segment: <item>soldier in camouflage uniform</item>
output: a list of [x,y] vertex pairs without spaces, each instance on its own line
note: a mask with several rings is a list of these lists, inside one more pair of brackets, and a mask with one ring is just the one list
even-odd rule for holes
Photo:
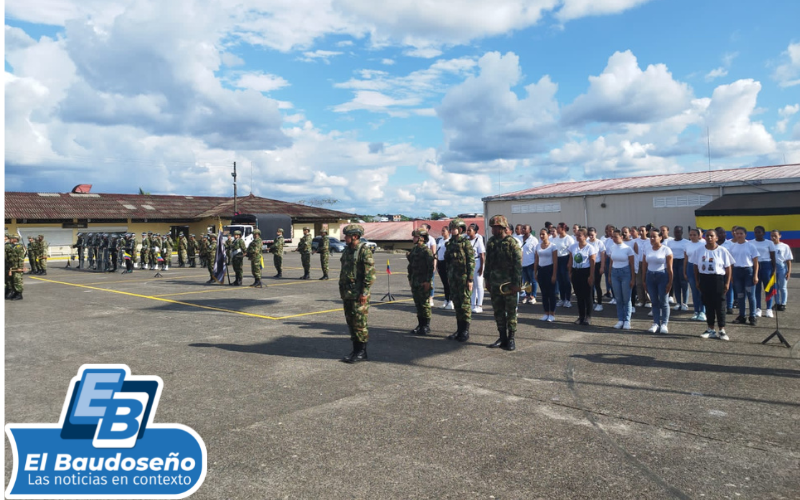
[[505,216],[497,215],[490,219],[489,223],[492,228],[492,237],[486,251],[486,262],[485,273],[487,286],[490,291],[490,296],[495,319],[499,333],[499,339],[487,347],[494,348],[500,348],[510,351],[515,350],[515,335],[517,327],[517,294],[520,290],[522,267],[522,258],[521,249],[512,236],[506,234],[508,222]]
[[321,268],[324,275],[318,280],[328,280],[329,278],[328,274],[329,268],[329,259],[330,251],[328,233],[327,231],[322,231],[322,235],[318,246],[316,251],[311,253],[320,253],[320,258]]
[[408,263],[408,279],[417,313],[418,326],[410,332],[414,335],[425,335],[430,333],[431,308],[430,301],[431,278],[433,271],[434,256],[427,244],[429,237],[427,227],[423,225],[411,234],[415,245],[407,255]]
[[310,267],[312,244],[312,238],[310,234],[310,228],[304,226],[303,231],[304,236],[301,238],[295,251],[301,252],[301,262],[304,270],[304,274],[301,279],[305,280],[310,279]]
[[160,235],[156,234],[152,234],[150,238],[150,247],[149,245],[150,253],[149,257],[150,265],[150,269],[153,270],[157,268],[159,260],[161,248],[161,242]]
[[353,363],[367,360],[368,324],[370,289],[375,280],[376,274],[372,252],[360,239],[364,232],[363,227],[357,224],[349,224],[344,230],[346,246],[342,254],[339,284],[340,295],[343,301],[344,311],[353,346],[352,352],[341,360],[347,363]]
[[178,258],[179,266],[177,266],[181,268],[185,267],[188,259],[187,252],[188,241],[183,232],[179,232],[178,239]]
[[37,241],[37,247],[39,266],[39,275],[47,275],[47,261],[49,254],[49,243],[44,239],[44,235],[40,234]]
[[19,237],[15,234],[10,234],[11,245],[7,262],[9,268],[7,274],[10,279],[10,283],[14,292],[10,295],[9,300],[23,300],[23,276],[24,260],[26,253],[24,245],[18,243]]
[[206,235],[202,235],[198,241],[198,247],[197,245],[198,250],[199,262],[200,267],[206,267],[206,255],[207,247],[209,236],[207,233]]
[[194,234],[190,234],[189,238],[187,242],[187,255],[188,263],[189,267],[194,268],[196,267],[196,256],[198,248],[198,243]]
[[28,237],[27,254],[29,261],[30,272],[28,273],[34,275],[39,274],[38,262],[37,255],[37,243],[35,237],[31,235]]
[[5,298],[6,300],[10,299],[14,292],[13,287],[13,282],[11,278],[10,267],[10,253],[13,246],[10,240],[12,235],[7,231],[5,234],[5,258],[4,262],[5,272]]
[[277,231],[277,236],[269,250],[274,256],[273,260],[277,273],[274,278],[282,278],[282,268],[283,258],[284,244],[283,229],[279,228]]
[[142,242],[140,252],[140,263],[141,269],[146,269],[148,265],[149,261],[149,249],[150,243],[148,233],[142,232]]
[[230,249],[231,255],[231,261],[235,274],[235,282],[231,285],[241,286],[243,281],[243,261],[246,250],[244,242],[241,238],[241,231],[237,230],[232,234],[234,234]]
[[162,238],[162,256],[164,264],[164,270],[168,270],[171,263],[171,257],[173,248],[173,244],[171,236],[168,232]]
[[251,262],[251,271],[255,279],[255,281],[252,286],[255,287],[262,287],[261,277],[262,259],[262,251],[263,241],[261,238],[261,233],[260,229],[255,229],[253,232],[254,236],[253,241],[248,245],[246,254]]
[[208,239],[209,238],[207,243],[205,246],[205,258],[206,266],[208,270],[210,277],[209,281],[206,283],[209,284],[216,283],[213,272],[216,250],[217,250],[217,238],[215,234],[207,235]]
[[475,267],[475,260],[474,251],[470,241],[466,235],[466,223],[460,218],[454,218],[450,223],[451,238],[446,244],[445,257],[448,273],[448,280],[451,290],[451,298],[453,302],[457,320],[457,330],[446,338],[463,342],[468,341],[471,318],[470,297],[473,285],[473,279]]

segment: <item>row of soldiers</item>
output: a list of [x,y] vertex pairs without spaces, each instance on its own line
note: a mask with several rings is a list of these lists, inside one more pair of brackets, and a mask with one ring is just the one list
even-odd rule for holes
[[49,255],[49,243],[44,239],[44,235],[39,234],[38,237],[30,236],[28,238],[27,256],[28,256],[30,267],[30,274],[41,275],[47,275],[47,259]]
[[87,268],[103,272],[115,272],[120,265],[127,265],[128,271],[132,271],[132,261],[131,257],[135,251],[136,242],[134,233],[119,234],[115,233],[79,233],[73,248],[77,249],[79,265],[79,269]]
[[24,260],[27,253],[26,247],[19,242],[20,236],[17,234],[5,232],[5,300],[23,300],[23,280]]

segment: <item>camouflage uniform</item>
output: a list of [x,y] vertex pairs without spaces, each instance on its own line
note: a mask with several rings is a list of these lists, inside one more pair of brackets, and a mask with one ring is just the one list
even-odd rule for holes
[[188,258],[187,251],[188,241],[186,237],[180,232],[178,242],[178,253],[179,267],[185,267]]
[[251,271],[255,279],[253,286],[261,286],[262,253],[263,241],[261,238],[261,231],[258,229],[254,229],[254,240],[248,245],[246,253],[251,262]]
[[142,233],[142,244],[140,252],[140,260],[141,268],[144,269],[148,266],[149,262],[149,255],[150,241],[147,233]]
[[[487,282],[490,286],[490,294],[494,315],[500,337],[496,342],[488,347],[500,347],[506,350],[515,350],[515,335],[517,327],[517,294],[512,292],[508,287],[517,287],[521,284],[522,270],[522,256],[521,249],[511,235],[501,238],[492,238],[486,249],[486,264],[484,272]],[[508,226],[508,222],[504,216],[495,216],[490,219],[490,226],[500,226],[504,228]],[[501,286],[507,283],[504,293]]]
[[39,270],[37,254],[38,254],[37,249],[38,244],[33,236],[28,237],[27,255],[29,260],[30,274],[39,274]]
[[[354,248],[347,244],[342,254],[339,287],[340,295],[343,301],[344,313],[353,344],[353,352],[342,360],[349,363],[367,359],[366,350],[366,345],[368,341],[368,321],[370,289],[375,280],[376,274],[372,252],[365,244],[360,243]],[[363,226],[352,224],[345,227],[345,235],[363,235]],[[360,301],[362,297],[366,299],[363,306]]]
[[151,270],[157,267],[161,249],[161,243],[159,235],[152,235],[150,239],[150,258],[149,256]]
[[[408,263],[408,279],[417,313],[418,325],[411,333],[415,335],[424,335],[430,332],[431,307],[429,302],[431,278],[433,272],[434,256],[423,237],[428,236],[427,228],[422,226],[415,233],[415,237],[419,237],[418,241],[407,255]],[[428,284],[428,289],[423,285]]]
[[215,254],[217,247],[217,239],[215,235],[211,235],[205,247],[205,255],[206,265],[209,272],[210,279],[207,283],[212,283],[216,282],[213,272],[215,258]]
[[44,235],[38,235],[37,247],[39,267],[39,274],[46,275],[47,273],[47,261],[49,254],[49,243],[44,239]]
[[10,267],[10,253],[13,245],[10,241],[11,235],[7,231],[5,234],[5,258],[4,262],[5,278],[5,298],[9,300],[13,292],[13,282],[11,278]]
[[451,296],[456,314],[458,328],[456,332],[447,338],[462,341],[468,340],[471,318],[470,297],[471,293],[468,286],[473,280],[475,265],[474,251],[470,241],[464,232],[466,226],[462,219],[456,218],[450,222],[451,231],[456,228],[460,228],[458,236],[452,236],[446,244],[445,258],[448,274],[448,280],[451,291]]
[[196,239],[194,234],[191,234],[187,242],[187,256],[189,267],[193,268],[196,267],[196,258],[198,247],[198,243]]
[[164,263],[164,269],[168,270],[171,263],[171,258],[173,247],[172,237],[168,234],[163,236],[162,243],[162,256]]
[[[233,240],[228,240],[231,241],[230,249],[231,261],[235,274],[235,281],[233,285],[238,286],[242,286],[243,274],[243,261],[246,250],[244,242],[241,238],[241,231],[235,231]],[[239,235],[239,238],[234,237]]]
[[282,277],[282,269],[283,257],[284,245],[283,230],[279,228],[278,232],[278,236],[277,236],[269,250],[274,256],[273,260],[277,273],[275,277],[278,278]]
[[[23,291],[23,274],[24,260],[26,253],[25,247],[17,241],[12,241],[7,261],[9,269],[8,273],[10,284],[14,292],[10,295],[9,300],[21,300]],[[12,235],[12,240],[18,240],[15,235]]]
[[[297,250],[301,255],[301,262],[305,273],[301,279],[310,279],[310,268],[311,256],[312,238],[310,233],[306,233],[300,240],[298,245]],[[304,228],[304,231],[311,230],[308,228]]]
[[329,268],[329,259],[330,253],[329,240],[327,232],[323,232],[321,239],[318,246],[317,251],[320,255],[320,259],[321,267],[323,275],[319,280],[328,280],[329,278],[328,274]]

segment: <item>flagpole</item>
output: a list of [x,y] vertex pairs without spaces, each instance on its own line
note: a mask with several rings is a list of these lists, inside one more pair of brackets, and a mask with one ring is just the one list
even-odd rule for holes
[[[776,305],[777,300],[774,300],[772,308],[776,323],[776,330],[761,343],[764,344],[768,343],[772,338],[777,336],[778,340],[787,348],[791,348],[791,346],[783,336],[779,329],[778,309]],[[765,288],[765,299],[767,303],[771,299],[776,298],[777,294],[775,288],[776,285],[775,280],[775,275],[774,273]]]
[[390,282],[391,272],[389,259],[387,259],[387,282],[388,292],[382,297],[381,302],[382,302],[387,299],[388,296],[389,301],[395,301],[394,297],[391,293]]

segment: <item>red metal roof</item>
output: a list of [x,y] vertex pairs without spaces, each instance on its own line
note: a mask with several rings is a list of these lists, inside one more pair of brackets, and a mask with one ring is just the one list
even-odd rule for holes
[[514,192],[483,198],[483,201],[492,201],[536,197],[553,197],[605,192],[645,190],[652,188],[662,188],[701,185],[738,184],[757,181],[788,179],[800,179],[800,164],[728,169],[636,177],[568,182],[545,185]]
[[[450,220],[416,220],[412,221],[362,223],[365,230],[364,236],[371,241],[412,241],[411,233],[424,223],[430,224],[431,228],[430,233],[436,237],[440,236],[442,227],[449,225]],[[474,223],[478,224],[480,228],[479,232],[484,233],[484,218],[469,218],[464,220],[467,225]]]
[[[5,192],[5,219],[26,219],[30,221],[45,219],[121,219],[125,218],[154,220],[167,219],[200,219],[219,215],[230,217],[233,213],[233,198],[227,197],[121,194],[95,193],[82,194],[72,193],[51,193]],[[272,213],[287,214],[294,219],[305,220],[338,220],[352,218],[353,214],[264,198],[251,195],[237,199],[237,208],[240,213]]]

